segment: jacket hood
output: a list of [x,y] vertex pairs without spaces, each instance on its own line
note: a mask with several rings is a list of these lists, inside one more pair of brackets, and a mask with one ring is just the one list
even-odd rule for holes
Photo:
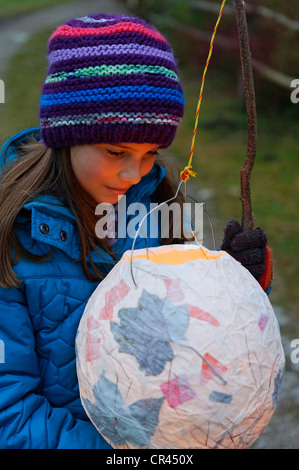
[[31,127],[33,128],[26,129],[16,134],[6,141],[0,150],[0,169],[2,170],[9,164],[17,158],[18,152],[17,147],[22,143],[26,142],[32,137],[39,139],[40,131],[39,127]]

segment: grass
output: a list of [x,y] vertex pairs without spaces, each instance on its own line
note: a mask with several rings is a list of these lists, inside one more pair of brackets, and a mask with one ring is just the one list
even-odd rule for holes
[[24,128],[38,125],[39,121],[38,116],[39,103],[41,87],[46,74],[47,65],[46,54],[48,38],[54,29],[54,27],[43,31],[35,35],[26,42],[12,59],[4,78],[5,86],[5,103],[0,105],[0,116],[1,130],[0,143],[2,143],[10,136],[14,133],[20,131]]
[[[29,13],[38,9],[55,5],[62,3],[62,0],[21,0],[23,1],[17,0],[1,0],[0,20],[2,19],[24,14]],[[63,4],[64,3],[71,0],[63,0]]]
[[[262,227],[268,235],[270,245],[273,251],[275,267],[275,279],[270,299],[298,317],[299,292],[298,245],[299,224],[298,215],[299,200],[298,145],[298,119],[295,114],[299,108],[290,101],[289,108],[275,113],[267,112],[265,104],[257,103],[258,111],[258,148],[256,160],[251,179],[252,191],[252,204],[256,219],[256,226]],[[207,208],[214,222],[218,236],[217,242],[219,246],[222,229],[231,218],[241,219],[241,204],[239,200],[240,185],[239,187],[240,169],[245,157],[247,141],[247,123],[245,110],[236,97],[237,84],[223,75],[211,65],[207,78],[201,111],[193,161],[197,177],[192,179],[192,184],[199,189],[213,189],[213,198],[207,202]],[[12,60],[5,77],[6,91],[6,103],[0,105],[1,139],[2,143],[10,136],[26,127],[38,125],[38,111],[41,85],[46,74],[46,43],[53,28],[36,35],[29,40]],[[186,99],[186,111],[184,120],[171,149],[182,169],[188,161],[201,76],[199,71],[187,69],[182,72],[182,77]]]

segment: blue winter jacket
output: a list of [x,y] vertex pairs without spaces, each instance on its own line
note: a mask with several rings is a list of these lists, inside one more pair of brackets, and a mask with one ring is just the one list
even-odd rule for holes
[[[80,401],[76,371],[75,340],[77,328],[87,302],[98,284],[87,279],[77,258],[80,253],[79,237],[74,216],[56,197],[43,195],[25,205],[17,219],[18,227],[17,232],[20,242],[32,253],[43,254],[52,249],[53,253],[49,261],[38,263],[21,259],[14,268],[17,275],[23,282],[19,288],[0,288],[0,448],[11,449],[88,449],[111,448],[88,419]],[[127,192],[127,205],[136,200],[149,207],[152,194],[165,175],[165,169],[156,163],[151,171]],[[1,169],[16,157],[16,146],[32,134],[39,136],[39,128],[34,128],[21,132],[12,138],[3,146],[0,156]],[[112,260],[105,252],[105,257],[111,260],[104,262],[100,255],[93,252],[92,257],[102,271],[108,273],[114,265]],[[132,246],[132,238],[118,239],[114,247],[118,258]],[[159,246],[159,238],[147,238],[147,246]],[[145,247],[144,238],[138,238],[135,248]],[[132,217],[127,215],[127,224]],[[4,161],[4,151],[8,159]]]

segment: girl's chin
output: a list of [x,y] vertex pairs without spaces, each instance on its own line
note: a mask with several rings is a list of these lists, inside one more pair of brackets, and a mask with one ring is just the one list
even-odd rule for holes
[[125,195],[123,194],[112,194],[106,195],[105,193],[105,196],[103,195],[100,196],[95,198],[99,205],[100,204],[115,204]]

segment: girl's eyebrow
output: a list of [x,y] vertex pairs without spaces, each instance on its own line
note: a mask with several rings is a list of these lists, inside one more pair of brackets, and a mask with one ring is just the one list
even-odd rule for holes
[[[134,149],[132,147],[128,145],[128,146],[124,144],[112,144],[109,143],[105,144],[102,145],[109,145],[115,147],[123,148],[124,149],[130,150]],[[153,147],[155,148],[149,150],[149,152],[152,152],[156,150],[160,149],[160,145],[156,147]]]

